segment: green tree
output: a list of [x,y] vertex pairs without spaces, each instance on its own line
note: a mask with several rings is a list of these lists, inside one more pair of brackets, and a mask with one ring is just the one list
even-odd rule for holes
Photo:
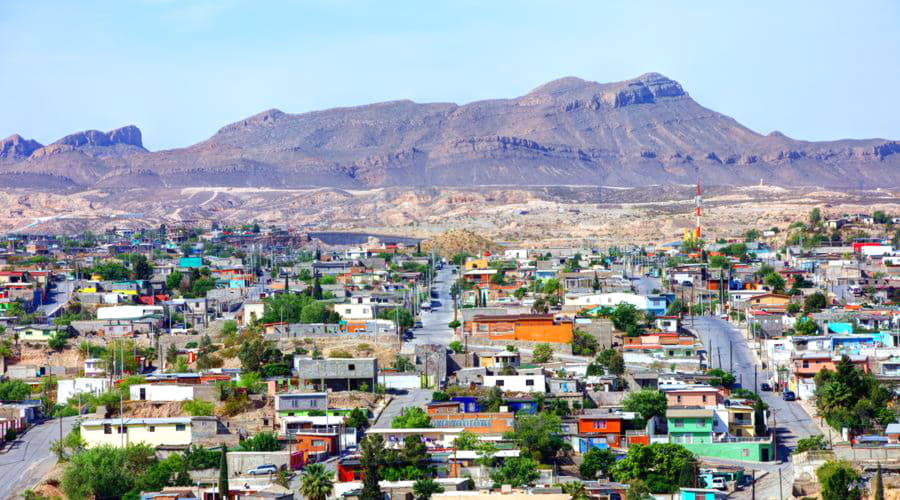
[[169,290],[176,290],[180,288],[184,276],[181,272],[177,271],[172,271],[166,278],[166,288]]
[[628,482],[629,487],[626,493],[626,500],[653,500],[654,498],[650,489],[645,482],[639,479],[635,479]]
[[667,409],[667,400],[664,394],[658,391],[650,389],[645,389],[638,391],[629,393],[623,401],[623,407],[625,411],[637,413],[642,418],[635,424],[639,427],[643,427],[650,418],[655,417],[664,417]]
[[459,450],[474,450],[479,442],[478,436],[470,431],[465,430],[457,436],[452,445]]
[[533,458],[542,462],[547,462],[551,460],[561,451],[565,449],[567,445],[560,436],[561,419],[557,415],[544,412],[515,418],[515,432],[509,433],[506,437],[517,441],[521,450]]
[[884,489],[882,474],[882,469],[879,461],[877,466],[876,475],[874,481],[874,500],[885,500]]
[[561,484],[561,488],[562,492],[569,495],[571,500],[590,500],[591,497],[584,483],[577,481],[571,481]]
[[307,500],[326,500],[332,493],[334,488],[333,477],[332,473],[328,472],[324,465],[320,464],[310,464],[305,469],[301,478],[300,492]]
[[732,374],[716,367],[715,369],[710,369],[706,371],[706,375],[714,378],[709,380],[709,384],[718,387],[729,388],[734,385],[736,381],[736,377]]
[[448,348],[456,354],[460,354],[464,352],[465,351],[465,347],[463,343],[457,340],[456,340],[454,341],[453,341],[448,344]]
[[239,446],[241,451],[265,452],[278,451],[282,448],[277,438],[273,433],[267,432],[261,432],[245,440],[241,441]]
[[799,439],[793,452],[795,453],[799,453],[812,450],[822,450],[826,449],[827,445],[823,435],[815,435]]
[[369,420],[366,415],[366,411],[360,408],[354,408],[348,416],[345,423],[347,427],[357,429],[357,431],[364,431],[369,425]]
[[31,390],[29,385],[20,380],[10,380],[6,381],[0,382],[0,400],[5,401],[17,401],[27,399],[31,393]]
[[809,221],[811,225],[818,225],[821,221],[821,210],[817,207],[811,210],[809,216]]
[[536,363],[547,363],[552,359],[553,355],[553,349],[549,344],[543,343],[534,347],[532,356],[532,360]]
[[214,413],[215,405],[210,402],[194,399],[196,400],[187,400],[182,402],[182,409],[191,416],[212,416]]
[[[453,320],[448,323],[448,328],[453,329],[460,328],[461,324],[459,320]],[[454,342],[460,345],[461,346],[462,345],[459,341],[450,342],[453,346]]]
[[697,462],[693,454],[682,446],[676,444],[662,443],[655,443],[648,446],[640,445],[630,446],[627,456],[614,464],[611,470],[612,477],[619,482],[627,482],[637,479],[644,481],[653,493],[671,493],[684,486],[691,486],[696,479],[683,472],[695,469]]
[[399,319],[399,322],[401,329],[406,330],[412,328],[414,324],[414,320],[411,314],[407,309],[399,308],[395,308],[391,309],[382,309],[377,318],[393,321],[396,325]]
[[383,500],[384,495],[379,485],[381,477],[380,472],[385,462],[385,444],[383,438],[380,434],[367,435],[360,443],[360,462],[363,469],[363,487],[359,495],[359,500]]
[[770,272],[765,276],[764,280],[765,284],[769,286],[774,293],[784,293],[786,283],[784,278],[779,274],[775,272]]
[[229,498],[229,478],[227,456],[227,447],[222,446],[219,464],[219,479],[218,481],[219,499],[225,499]]
[[818,329],[818,325],[812,319],[806,318],[800,318],[795,322],[794,330],[797,335],[813,335],[817,333]]
[[416,500],[428,500],[436,493],[442,493],[445,491],[444,487],[432,479],[428,478],[424,478],[416,481],[413,485],[413,493]]
[[588,333],[576,328],[573,333],[572,346],[572,355],[593,356],[599,347],[598,340]]
[[583,479],[590,480],[597,479],[598,474],[608,475],[610,469],[616,460],[614,455],[609,449],[591,448],[583,456],[583,461],[579,468],[579,473]]
[[818,312],[827,307],[827,300],[824,294],[818,291],[812,294],[811,294],[804,299],[803,310],[804,314],[808,314]]
[[149,281],[153,276],[153,268],[146,256],[137,253],[131,260],[132,269],[131,278],[135,280],[142,280]]
[[709,258],[708,263],[711,268],[727,269],[730,267],[730,263],[727,257],[719,255],[715,255],[710,257]]
[[60,330],[55,332],[49,337],[48,342],[48,347],[56,351],[60,351],[64,350],[67,346],[67,336],[66,332]]
[[402,414],[397,416],[392,419],[391,426],[393,428],[426,428],[431,427],[430,418],[425,411],[418,407],[409,407],[404,410]]
[[614,308],[610,316],[610,320],[611,320],[615,329],[621,332],[626,332],[630,326],[638,324],[640,313],[634,305],[629,303],[621,303]]
[[861,480],[861,476],[857,473],[849,463],[844,461],[828,461],[816,470],[816,475],[822,488],[821,494],[823,500],[855,500],[861,498],[861,492],[858,485]]
[[538,462],[529,457],[519,457],[506,459],[502,465],[491,474],[491,478],[495,484],[495,488],[508,484],[515,488],[532,484],[540,478],[540,474],[538,471]]

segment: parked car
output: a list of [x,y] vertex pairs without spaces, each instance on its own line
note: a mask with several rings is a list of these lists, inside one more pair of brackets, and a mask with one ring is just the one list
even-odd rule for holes
[[422,321],[416,321],[414,324],[414,328],[416,329],[420,329],[423,328],[423,324]]
[[721,491],[727,490],[727,484],[724,478],[722,477],[714,477],[712,480],[712,486],[714,489],[723,490]]
[[784,401],[796,401],[796,396],[794,392],[793,391],[785,390],[782,396]]
[[772,391],[772,388],[770,384],[766,383],[762,383],[760,386],[761,391],[770,392]]
[[274,464],[266,464],[264,465],[260,465],[248,470],[245,474],[252,475],[265,475],[277,473],[278,469]]

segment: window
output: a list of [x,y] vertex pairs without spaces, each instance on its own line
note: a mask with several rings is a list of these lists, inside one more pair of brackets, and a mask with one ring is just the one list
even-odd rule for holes
[[185,431],[186,427],[185,424],[176,424],[175,429],[177,431]]
[[147,429],[147,432],[155,432],[155,426],[153,425],[149,425]]
[[325,444],[324,440],[313,440],[312,443],[313,447],[323,447]]
[[805,360],[803,362],[803,368],[809,368],[809,362]]
[[316,400],[310,400],[310,407],[317,407],[318,405],[318,401]]
[[355,371],[355,364],[349,364],[348,366],[348,370],[351,371]]
[[680,427],[684,427],[684,421],[681,419],[676,419],[674,422],[674,426],[680,428]]
[[123,434],[126,433],[126,427],[123,425],[119,425],[118,427],[117,425],[118,432],[119,434]]
[[594,424],[595,429],[605,429],[606,427],[606,421],[604,420],[597,420],[594,422],[595,426]]
[[525,385],[528,386],[534,386],[534,382],[536,382],[532,379],[528,379],[525,381]]
[[703,395],[702,398],[702,400],[704,403],[707,402],[707,395]]
[[504,381],[502,380],[497,380],[495,385],[498,387],[503,387],[504,385]]
[[104,424],[103,426],[104,430],[104,434],[112,434],[111,425],[109,424]]
[[743,448],[741,454],[743,455],[741,456],[748,457],[749,455],[749,449],[747,448]]
[[682,401],[682,396],[680,395],[676,395],[676,401],[677,403],[681,403]]

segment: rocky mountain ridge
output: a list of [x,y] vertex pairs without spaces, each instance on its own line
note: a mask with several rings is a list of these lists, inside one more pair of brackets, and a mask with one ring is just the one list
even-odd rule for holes
[[0,184],[16,187],[60,189],[202,186],[293,188],[324,187],[358,189],[437,186],[464,187],[491,185],[530,186],[578,185],[637,186],[656,184],[687,184],[750,185],[762,182],[784,186],[891,187],[900,186],[900,142],[881,139],[810,142],[796,140],[776,132],[763,136],[727,116],[702,107],[676,81],[651,72],[631,80],[603,84],[570,77],[549,82],[518,98],[481,101],[465,104],[395,101],[297,114],[269,110],[225,126],[209,139],[185,148],[153,152],[143,149],[140,130],[131,126],[106,133],[91,131],[74,134],[45,147],[15,135],[0,143]]

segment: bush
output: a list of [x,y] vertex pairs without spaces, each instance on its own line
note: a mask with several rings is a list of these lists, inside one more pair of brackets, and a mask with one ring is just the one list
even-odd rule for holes
[[538,345],[534,348],[532,358],[535,363],[544,363],[548,362],[552,359],[553,353],[552,347],[548,344],[544,343]]
[[448,348],[452,351],[457,354],[462,354],[465,350],[465,348],[463,343],[457,340],[456,340],[454,341],[453,341],[448,344]]
[[391,428],[426,428],[431,427],[430,418],[425,411],[418,407],[409,407],[400,415],[393,418],[391,424]]
[[185,346],[186,349],[193,349],[198,347],[198,343],[193,341],[186,343]]
[[241,441],[240,446],[241,451],[254,451],[258,452],[275,451],[281,450],[281,445],[273,433],[265,432],[261,432],[243,441]]
[[793,453],[799,453],[812,450],[823,450],[828,447],[823,435],[816,435],[800,439],[797,442],[796,448],[794,449]]
[[17,433],[15,429],[11,427],[6,431],[4,438],[5,441],[13,441],[17,438]]
[[187,400],[182,403],[182,409],[192,416],[212,416],[215,408],[213,403],[200,400]]
[[353,354],[346,350],[342,349],[335,349],[330,352],[329,358],[340,358],[345,359],[354,358]]

